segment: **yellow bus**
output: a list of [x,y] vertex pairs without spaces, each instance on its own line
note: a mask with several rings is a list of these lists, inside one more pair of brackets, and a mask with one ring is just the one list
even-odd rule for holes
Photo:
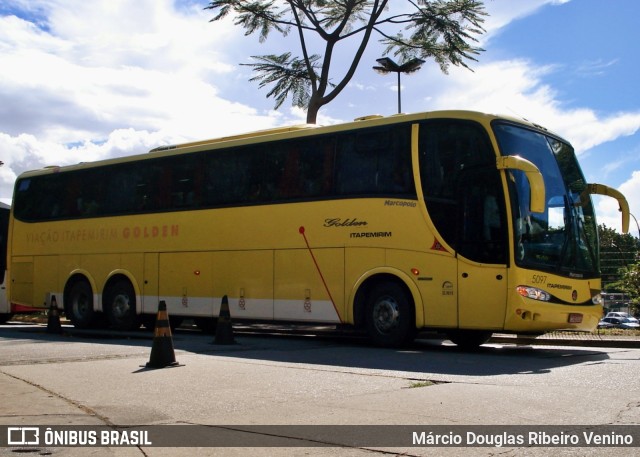
[[6,323],[11,317],[9,302],[7,296],[6,291],[7,271],[6,273],[7,261],[7,240],[10,209],[9,205],[0,202],[0,274],[2,278],[0,285],[0,324]]
[[232,319],[326,323],[366,329],[375,344],[395,346],[409,342],[421,328],[444,332],[458,345],[476,346],[487,341],[493,331],[535,335],[555,329],[592,330],[602,315],[597,227],[590,192],[616,196],[628,226],[628,207],[622,194],[603,185],[586,183],[570,144],[539,126],[519,120],[474,112],[443,111],[386,117],[370,116],[340,125],[287,127],[154,149],[142,155],[23,173],[15,184],[10,231],[10,299],[13,307],[41,307],[46,296],[55,295],[76,328],[107,324],[118,329],[132,329],[155,314],[160,300],[166,301],[170,317],[191,317],[200,322],[217,318],[222,297],[228,296]]

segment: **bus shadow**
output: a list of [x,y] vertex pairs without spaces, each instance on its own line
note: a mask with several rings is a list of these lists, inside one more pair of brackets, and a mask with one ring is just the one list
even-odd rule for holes
[[[400,348],[381,348],[371,345],[367,339],[359,336],[317,332],[297,334],[256,334],[248,332],[236,332],[233,344],[215,344],[213,336],[194,331],[179,329],[173,332],[172,341],[178,361],[185,364],[180,358],[181,354],[189,353],[248,360],[312,366],[316,369],[357,370],[372,370],[382,376],[403,373],[417,379],[451,375],[476,376],[483,377],[516,374],[544,374],[554,369],[579,364],[601,364],[609,358],[605,348],[571,347],[559,347],[506,344],[487,344],[473,351],[464,351],[446,340],[430,337],[416,340],[410,345]],[[35,342],[44,343],[54,341],[92,343],[147,348],[151,351],[154,337],[152,332],[142,331],[122,333],[104,330],[83,331],[64,326],[62,334],[49,334],[43,326],[23,327],[4,326],[3,331],[8,332],[16,331],[22,337],[26,335]]]
[[392,372],[401,372],[438,375],[490,376],[514,374],[538,374],[547,373],[554,369],[579,364],[598,364],[609,359],[605,349],[576,347],[545,347],[529,345],[499,344],[484,345],[473,351],[465,351],[444,339],[418,339],[408,346],[400,348],[381,348],[373,346],[365,339],[357,340],[338,337],[262,336],[242,336],[236,338],[236,344],[228,346],[213,345],[202,353],[218,356],[283,363],[334,367],[343,370],[357,369],[380,370],[383,375]]

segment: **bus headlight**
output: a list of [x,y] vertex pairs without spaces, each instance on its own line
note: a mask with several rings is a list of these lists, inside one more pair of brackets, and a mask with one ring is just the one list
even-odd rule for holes
[[600,305],[603,303],[601,294],[597,294],[592,297],[592,303],[595,305]]
[[530,298],[536,300],[545,301],[549,301],[551,297],[549,293],[545,292],[545,291],[534,287],[524,286],[517,286],[516,289],[519,294],[524,297]]

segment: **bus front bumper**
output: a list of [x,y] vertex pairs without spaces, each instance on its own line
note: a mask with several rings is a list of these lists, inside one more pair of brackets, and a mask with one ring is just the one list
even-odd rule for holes
[[521,303],[508,306],[505,318],[505,331],[520,333],[539,332],[544,332],[560,330],[593,331],[602,317],[603,309],[601,305],[565,305],[524,299]]

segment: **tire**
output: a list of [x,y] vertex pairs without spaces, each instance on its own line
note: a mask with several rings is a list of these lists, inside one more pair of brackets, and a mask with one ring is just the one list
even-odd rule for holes
[[105,314],[111,327],[117,330],[122,330],[126,331],[135,330],[140,327],[140,319],[136,312],[136,299],[135,292],[131,283],[127,280],[119,280],[106,289],[103,309]]
[[172,331],[174,331],[181,326],[185,319],[181,316],[173,316],[169,315],[169,324]]
[[473,330],[452,330],[446,334],[450,340],[459,347],[466,350],[474,350],[489,340],[493,333],[489,331]]
[[369,336],[375,345],[386,347],[397,347],[407,344],[413,340],[415,335],[415,315],[413,303],[406,289],[400,284],[396,282],[384,282],[375,286],[371,291],[368,297],[366,311],[366,323]]
[[203,333],[212,335],[215,334],[216,329],[217,325],[217,318],[208,318],[200,317],[194,319],[194,323]]
[[65,299],[64,308],[66,316],[76,328],[82,329],[86,329],[95,327],[98,321],[98,317],[93,308],[93,293],[91,287],[88,282],[81,280],[74,283],[71,287]]
[[145,330],[153,332],[155,328],[156,315],[146,314],[144,314],[139,317],[142,326]]

